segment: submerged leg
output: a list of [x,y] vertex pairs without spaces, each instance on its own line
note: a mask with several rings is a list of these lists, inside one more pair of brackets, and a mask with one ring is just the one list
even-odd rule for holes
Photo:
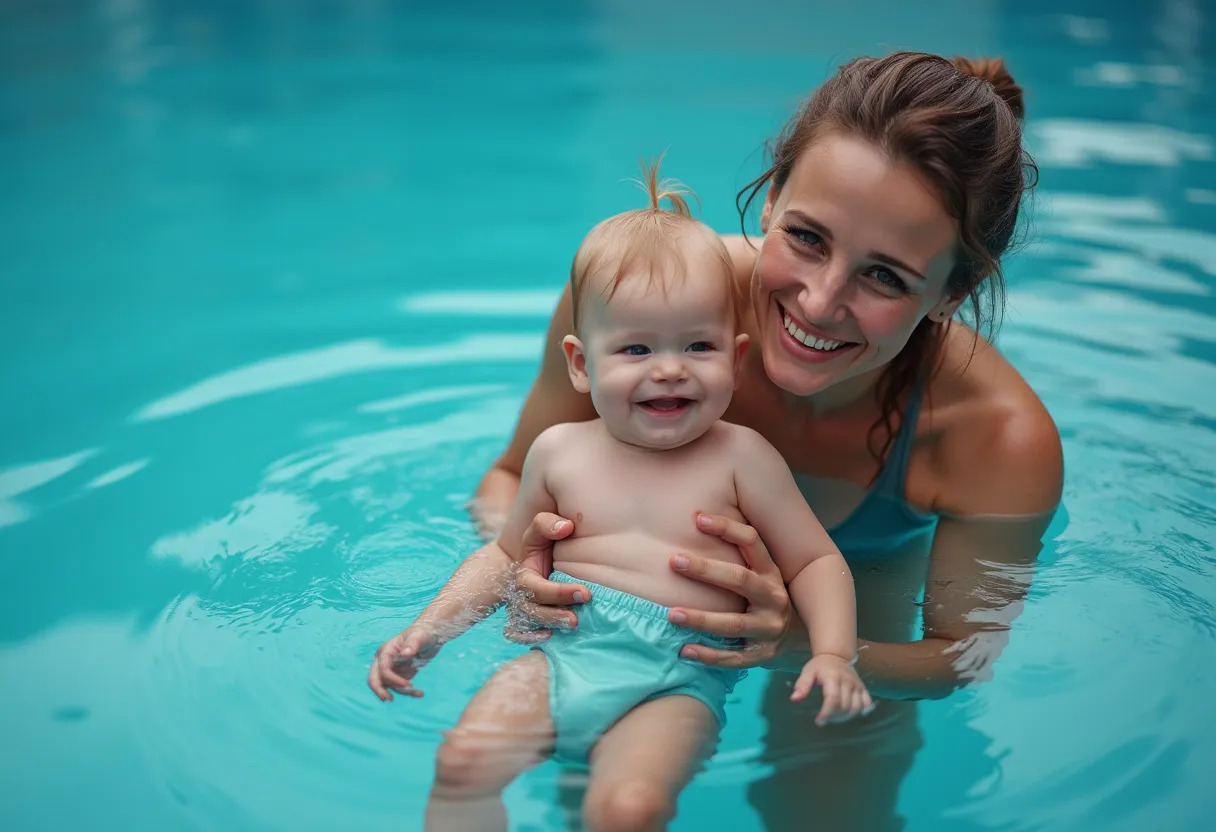
[[504,788],[523,772],[545,759],[553,747],[554,731],[549,709],[548,660],[539,652],[531,652],[507,663],[475,694],[455,727],[448,733],[437,754],[435,779],[427,809],[425,829],[435,832],[507,830],[507,818],[501,795]]
[[703,702],[687,696],[675,695],[648,701],[631,710],[607,731],[593,749],[590,758],[592,770],[583,810],[587,828],[593,832],[641,832],[664,829],[674,815],[677,796],[714,750],[719,730],[717,720]]

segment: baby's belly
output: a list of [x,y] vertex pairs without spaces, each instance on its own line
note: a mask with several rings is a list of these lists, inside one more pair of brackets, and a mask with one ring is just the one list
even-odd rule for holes
[[555,548],[553,568],[580,580],[599,584],[643,598],[666,607],[676,606],[714,612],[743,611],[747,600],[727,590],[688,578],[672,570],[669,564],[672,556],[680,553],[700,555],[715,560],[742,564],[736,548],[723,543],[719,546],[681,547],[641,535],[606,535],[584,537],[558,543]]

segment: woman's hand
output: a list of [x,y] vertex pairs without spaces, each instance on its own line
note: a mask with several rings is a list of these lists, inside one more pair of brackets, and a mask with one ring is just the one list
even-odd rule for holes
[[523,535],[521,565],[515,573],[515,589],[507,595],[508,622],[505,632],[507,638],[519,644],[534,644],[551,638],[552,629],[569,629],[577,626],[577,615],[567,606],[587,602],[590,598],[589,590],[585,586],[549,581],[547,576],[551,570],[553,543],[574,533],[574,523],[553,513],[543,512],[536,515]]
[[676,555],[671,558],[671,568],[687,577],[723,588],[742,596],[748,603],[746,611],[739,613],[707,612],[676,607],[670,610],[669,619],[673,623],[720,636],[746,639],[743,650],[717,649],[697,644],[686,645],[681,652],[682,656],[718,667],[743,668],[766,664],[778,654],[795,618],[782,576],[755,529],[746,524],[716,515],[697,514],[697,528],[706,533],[715,535],[738,547],[746,566],[723,562],[696,555]]

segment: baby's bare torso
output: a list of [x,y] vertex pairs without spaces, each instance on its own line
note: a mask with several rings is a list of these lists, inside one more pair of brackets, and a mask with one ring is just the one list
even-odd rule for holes
[[736,547],[697,530],[694,516],[697,511],[742,520],[733,476],[737,462],[731,435],[736,427],[720,422],[697,441],[670,451],[649,451],[617,441],[596,421],[565,426],[564,449],[545,473],[546,484],[557,503],[557,513],[574,521],[575,534],[555,546],[553,567],[580,580],[602,584],[667,606],[680,606],[711,611],[739,611],[746,607],[744,599],[728,591],[684,577],[669,568],[671,556],[689,552],[733,563],[743,563]]

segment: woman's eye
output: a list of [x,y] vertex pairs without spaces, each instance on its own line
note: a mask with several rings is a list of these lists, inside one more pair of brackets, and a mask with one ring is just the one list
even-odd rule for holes
[[788,234],[793,237],[800,243],[808,247],[815,248],[820,247],[823,242],[822,236],[815,232],[808,229],[801,229],[792,227],[788,229]]
[[715,349],[714,345],[710,342],[706,341],[698,341],[690,345],[687,349],[691,352],[709,352]]
[[886,288],[902,293],[906,293],[908,289],[906,282],[896,274],[888,269],[880,267],[875,267],[870,273],[878,284]]
[[649,354],[650,352],[649,348],[644,345],[639,344],[635,344],[624,347],[621,351],[624,354],[632,356],[643,356]]

